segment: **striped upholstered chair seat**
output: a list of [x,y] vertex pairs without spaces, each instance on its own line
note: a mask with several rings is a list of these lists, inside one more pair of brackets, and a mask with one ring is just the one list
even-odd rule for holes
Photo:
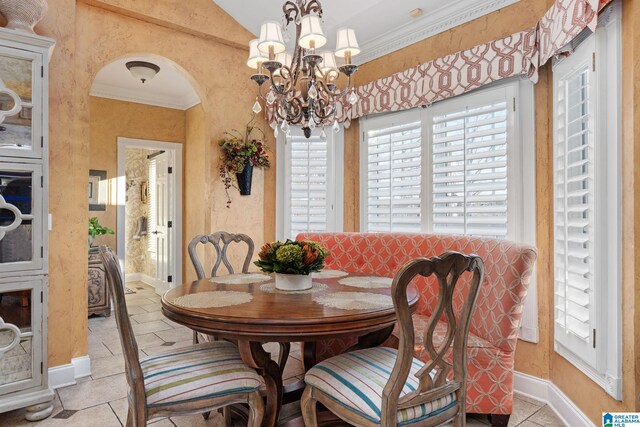
[[[343,354],[325,360],[308,371],[305,377],[305,382],[337,403],[374,423],[381,423],[382,391],[389,381],[398,354],[397,350],[383,347],[378,347]],[[417,406],[398,411],[397,422],[399,426],[410,424],[427,419],[444,411],[456,405],[456,398],[454,392],[442,398]],[[414,358],[410,373],[400,396],[401,397],[417,389],[419,380],[414,376],[425,364],[419,360]]]
[[248,368],[242,361],[238,350],[235,344],[225,341],[215,341],[210,343],[187,347],[141,360],[147,406],[151,408],[190,402],[238,393],[249,393],[259,390],[262,380],[255,370]]

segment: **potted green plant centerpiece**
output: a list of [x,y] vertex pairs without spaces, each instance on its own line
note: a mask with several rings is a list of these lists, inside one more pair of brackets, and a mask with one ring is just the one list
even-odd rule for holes
[[284,243],[279,241],[265,244],[258,255],[259,260],[254,263],[264,272],[269,273],[275,273],[275,287],[282,290],[292,291],[310,289],[312,286],[312,278],[310,274],[324,269],[324,261],[327,255],[327,251],[317,243],[309,241],[300,241],[286,240]]
[[[264,134],[260,128],[255,124],[255,117],[253,117],[246,127],[244,133],[234,130],[230,132],[225,132],[225,137],[218,142],[222,152],[219,169],[219,174],[225,186],[225,190],[227,195],[227,207],[230,207],[231,199],[229,193],[229,189],[233,187],[237,188],[241,195],[250,195],[253,169],[255,167],[267,168],[271,166],[264,141]],[[233,174],[236,175],[237,187],[232,178]],[[261,135],[255,136],[256,132]]]
[[115,234],[113,230],[100,224],[97,217],[89,218],[88,227],[88,242],[90,247],[92,246],[96,236],[110,234]]

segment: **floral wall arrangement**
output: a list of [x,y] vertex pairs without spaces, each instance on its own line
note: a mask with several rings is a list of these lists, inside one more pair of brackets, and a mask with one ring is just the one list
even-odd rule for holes
[[255,116],[253,116],[242,133],[235,129],[229,132],[225,132],[224,138],[219,141],[219,145],[222,151],[219,168],[219,175],[224,185],[227,196],[227,207],[230,207],[231,201],[231,197],[229,191],[232,187],[238,189],[241,195],[251,195],[251,180],[254,167],[265,168],[270,167],[270,161],[267,152],[267,148],[264,142],[264,132],[259,128],[255,122]]

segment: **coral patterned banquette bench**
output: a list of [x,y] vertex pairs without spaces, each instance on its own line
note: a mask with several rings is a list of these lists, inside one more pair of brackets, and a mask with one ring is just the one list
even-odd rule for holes
[[[388,233],[305,233],[297,236],[298,240],[310,240],[318,242],[330,251],[325,268],[379,276],[392,277],[407,262],[415,258],[437,256],[448,250],[480,255],[485,265],[485,276],[472,318],[468,346],[467,412],[507,416],[494,417],[505,421],[512,412],[514,355],[523,309],[523,303],[531,277],[537,255],[535,248],[502,240],[464,236]],[[422,279],[416,283],[421,295],[419,306],[413,317],[415,330],[424,330],[437,299],[437,287]],[[347,349],[353,342],[338,339],[317,343],[317,357],[319,361],[340,353]],[[416,333],[416,357],[424,359],[426,354],[418,341],[422,334]],[[385,345],[398,347],[397,335],[395,331]]]

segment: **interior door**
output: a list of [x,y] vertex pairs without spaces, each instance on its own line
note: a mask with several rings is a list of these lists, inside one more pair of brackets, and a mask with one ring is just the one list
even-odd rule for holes
[[155,206],[156,218],[152,218],[153,224],[152,238],[156,238],[156,284],[165,289],[174,285],[173,281],[175,260],[171,250],[175,236],[173,224],[173,216],[171,198],[174,193],[173,165],[172,152],[166,152],[155,157],[156,162],[154,187],[150,190],[156,193],[152,195],[152,201]]

